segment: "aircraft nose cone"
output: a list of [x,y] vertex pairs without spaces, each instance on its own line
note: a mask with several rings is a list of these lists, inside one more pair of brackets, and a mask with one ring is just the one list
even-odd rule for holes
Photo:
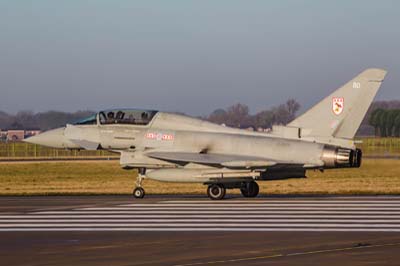
[[64,128],[59,128],[51,130],[42,133],[38,135],[30,137],[24,140],[26,142],[45,146],[57,148],[63,148],[64,138],[65,140],[64,133]]

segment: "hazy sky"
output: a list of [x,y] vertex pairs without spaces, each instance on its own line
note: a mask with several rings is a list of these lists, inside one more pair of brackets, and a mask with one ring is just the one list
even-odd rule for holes
[[95,110],[111,107],[130,107],[151,108],[172,111],[180,111],[196,115],[207,114],[219,107],[226,107],[237,102],[248,104],[253,112],[284,102],[290,97],[297,99],[306,109],[367,67],[382,67],[390,71],[377,99],[400,99],[400,1],[282,1],[185,0],[101,1],[68,0],[28,1],[2,0],[0,4],[0,110],[11,112],[22,110],[44,111],[55,110],[71,111],[90,109]]

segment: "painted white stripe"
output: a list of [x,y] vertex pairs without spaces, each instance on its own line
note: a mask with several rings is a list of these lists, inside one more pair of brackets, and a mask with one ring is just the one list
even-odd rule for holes
[[342,208],[355,207],[396,207],[400,208],[400,204],[347,204],[320,204],[219,204],[215,205],[207,204],[157,204],[135,205],[127,206],[105,207],[94,207],[76,208],[82,210],[106,210],[115,209],[124,210],[144,208],[157,208],[161,209],[178,208],[186,208],[195,207],[196,209],[203,208],[224,208],[228,207],[243,208],[247,208],[278,207],[338,207]]
[[61,232],[59,231],[68,232],[90,232],[88,231],[103,232],[119,231],[130,232],[209,232],[213,231],[217,232],[221,231],[230,232],[400,232],[400,229],[392,228],[385,228],[381,229],[377,228],[361,228],[363,229],[355,228],[296,228],[225,228],[221,227],[199,228],[139,228],[141,227],[133,228],[94,228],[88,227],[86,228],[0,228],[0,232]]
[[97,207],[81,208],[73,210],[61,210],[32,212],[28,214],[0,215],[0,232],[57,231],[171,231],[260,231],[342,232],[400,232],[400,201],[355,200],[351,201],[330,200],[320,201],[301,200],[297,201],[290,200],[282,201],[259,201],[247,200],[240,204],[236,201],[228,202],[215,202],[206,200],[204,203],[183,201],[176,203],[158,203],[118,205],[114,207]]
[[[185,215],[181,214],[173,215],[164,214],[160,215],[137,215],[133,214],[131,215],[87,215],[83,214],[73,215],[12,215],[0,215],[0,223],[4,219],[41,219],[45,218],[49,219],[64,218],[117,218],[121,219],[126,218],[133,218],[137,219],[142,218],[243,218],[245,215],[240,215],[236,214],[219,215]],[[324,214],[314,215],[299,215],[295,214],[291,215],[281,215],[267,214],[263,215],[253,214],[248,214],[245,218],[269,218],[267,219],[276,218],[334,218],[367,219],[400,219],[400,215],[334,215],[328,215]]]
[[253,210],[255,211],[247,210],[235,210],[229,209],[229,211],[226,210],[222,211],[195,210],[177,211],[173,210],[167,211],[145,211],[141,210],[135,211],[75,211],[50,211],[32,212],[35,214],[101,214],[105,215],[112,214],[223,214],[262,214],[351,214],[399,214],[399,212],[387,211],[378,210],[373,212],[371,210],[367,211],[361,211],[353,212],[342,210],[332,210],[322,211],[318,209],[314,210],[303,211],[291,210],[290,211],[284,210],[275,210],[277,211],[269,210],[264,211],[260,210]]
[[229,222],[252,223],[262,223],[266,224],[279,222],[286,223],[352,223],[350,224],[359,223],[400,223],[399,219],[392,220],[384,219],[373,219],[369,220],[351,219],[232,219],[227,217],[223,219],[194,219],[190,218],[184,219],[159,219],[161,218],[155,219],[50,219],[14,219],[4,220],[0,221],[0,225],[2,224],[19,223],[49,223],[47,222],[56,223],[80,223],[78,222],[87,223],[132,223],[153,223],[176,222],[182,222],[186,223],[190,222],[203,223],[201,222],[208,223],[212,222],[225,223]]
[[158,203],[163,203],[167,204],[172,203],[183,203],[181,204],[190,203],[204,203],[217,204],[221,204],[229,202],[236,203],[260,203],[283,202],[287,203],[298,202],[305,202],[303,203],[312,202],[338,202],[336,203],[344,202],[361,203],[366,202],[370,203],[381,202],[387,202],[400,203],[400,196],[390,196],[386,197],[382,196],[365,198],[361,196],[357,196],[355,197],[336,197],[332,198],[332,200],[325,198],[296,199],[292,199],[288,200],[284,198],[281,199],[277,198],[269,198],[263,199],[257,198],[249,200],[245,200],[227,199],[223,201],[213,201],[208,199],[206,200],[168,200],[158,201]]
[[[297,227],[302,227],[323,228],[327,227],[338,228],[342,227],[347,228],[400,228],[400,224],[347,224],[329,223],[319,224],[297,223],[264,224],[252,224],[230,223],[218,224],[220,223],[165,223],[159,224],[137,223],[133,224],[133,223],[98,223],[94,224],[90,224],[90,227],[221,227],[219,226],[228,227],[248,227],[252,228],[263,227],[288,227],[292,228]],[[24,227],[28,227],[32,228],[39,227],[86,227],[89,225],[86,223],[64,223],[60,224],[56,223],[46,223],[38,224],[24,223],[19,224],[0,224],[0,228],[11,228],[15,227],[19,228]]]
[[382,207],[378,208],[374,207],[349,207],[345,206],[329,207],[295,207],[297,206],[289,207],[240,207],[234,206],[230,207],[137,207],[139,208],[133,207],[128,208],[124,207],[102,208],[93,208],[75,209],[81,211],[86,211],[90,212],[95,211],[137,211],[135,210],[142,211],[147,210],[151,211],[162,210],[236,210],[240,211],[245,210],[367,210],[374,211],[379,210],[396,211],[400,211],[400,206],[399,208],[387,207]]
[[[293,206],[299,206],[303,207],[316,206],[323,206],[327,207],[338,206],[359,207],[357,206],[374,207],[380,207],[384,206],[393,207],[400,207],[400,202],[396,203],[392,203],[387,201],[384,201],[380,203],[375,202],[371,203],[363,202],[353,202],[355,203],[340,202],[336,203],[332,202],[295,202],[290,203],[286,202],[278,203],[280,202],[274,203],[268,202],[262,203],[220,203],[216,204],[196,203],[181,204],[173,203],[175,204],[167,203],[160,203],[138,204],[133,204],[119,205],[115,207],[88,207],[91,208],[117,208],[140,207],[277,207],[284,206],[282,207]],[[89,209],[87,208],[80,208],[83,209]]]

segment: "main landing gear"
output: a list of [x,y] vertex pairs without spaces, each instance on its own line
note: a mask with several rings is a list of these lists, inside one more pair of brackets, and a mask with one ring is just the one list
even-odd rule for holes
[[[257,196],[259,192],[259,187],[257,183],[252,179],[243,181],[244,180],[230,181],[223,180],[214,180],[208,183],[205,183],[205,185],[208,185],[207,192],[208,197],[213,200],[220,200],[224,198],[226,194],[226,189],[240,189],[242,195],[248,198]],[[145,197],[145,191],[142,186],[142,183],[146,173],[146,168],[138,168],[138,174],[137,179],[135,185],[136,185],[133,191],[133,196],[139,199]]]
[[218,200],[223,199],[226,193],[226,189],[224,185],[222,184],[212,184],[208,186],[207,191],[207,195],[208,195],[210,199],[214,200]]
[[257,196],[259,192],[259,188],[258,184],[254,181],[245,181],[247,182],[233,183],[216,183],[208,184],[207,193],[208,197],[213,200],[220,200],[224,198],[226,194],[226,189],[230,189],[239,188],[241,192],[244,197],[255,197]]
[[139,168],[137,179],[135,184],[136,186],[133,191],[133,196],[136,198],[143,198],[145,195],[145,191],[142,187],[142,182],[144,178],[146,172],[146,168]]
[[241,188],[240,187],[241,194],[245,197],[255,197],[258,195],[259,191],[259,187],[257,183],[253,181],[249,182],[245,182]]

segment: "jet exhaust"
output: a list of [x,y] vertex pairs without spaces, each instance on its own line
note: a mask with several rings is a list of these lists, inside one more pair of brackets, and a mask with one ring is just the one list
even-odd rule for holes
[[362,155],[362,151],[359,149],[352,150],[352,149],[343,148],[327,145],[325,145],[322,155],[322,160],[325,164],[325,168],[359,168],[361,165]]

